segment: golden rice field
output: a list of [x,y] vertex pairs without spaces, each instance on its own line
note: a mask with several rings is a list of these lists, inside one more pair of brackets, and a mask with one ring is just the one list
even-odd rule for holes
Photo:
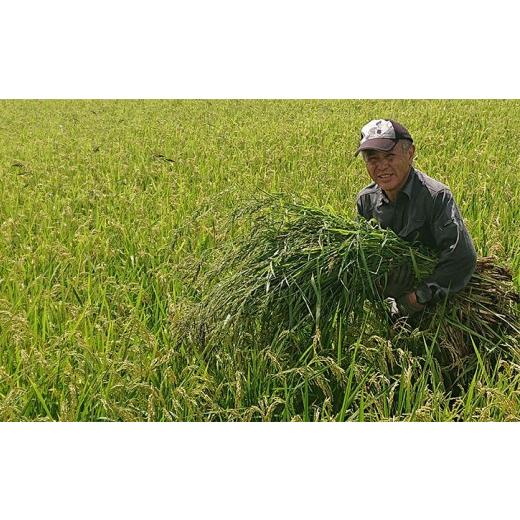
[[464,382],[450,386],[417,345],[364,332],[345,339],[341,358],[326,342],[312,348],[313,338],[296,346],[279,341],[266,345],[230,341],[209,352],[203,352],[195,338],[179,326],[194,297],[194,272],[212,250],[244,232],[240,225],[229,228],[229,217],[236,208],[259,194],[282,192],[354,218],[356,194],[369,181],[361,158],[353,158],[361,125],[373,118],[394,118],[409,128],[417,145],[416,167],[451,187],[480,256],[495,256],[499,264],[510,267],[515,289],[520,291],[520,147],[520,101],[370,100],[2,100],[0,112],[0,421],[503,421],[520,420],[520,359],[516,337],[503,339],[509,347],[491,362],[475,354],[468,360]]

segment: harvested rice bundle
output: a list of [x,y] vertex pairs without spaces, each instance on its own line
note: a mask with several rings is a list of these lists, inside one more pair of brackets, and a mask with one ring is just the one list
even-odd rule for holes
[[456,294],[446,302],[446,306],[432,309],[433,312],[425,313],[428,318],[426,322],[432,329],[436,324],[440,330],[440,342],[455,355],[464,356],[478,347],[488,352],[492,352],[507,344],[510,339],[520,338],[520,317],[519,313],[520,295],[514,290],[511,274],[509,270],[496,264],[492,257],[477,258],[476,270],[465,289]]
[[[324,343],[355,335],[369,321],[389,322],[388,306],[381,297],[379,288],[384,285],[388,273],[398,265],[406,263],[413,267],[416,282],[431,273],[436,263],[436,257],[423,247],[409,244],[389,230],[382,230],[376,223],[350,219],[333,212],[295,202],[282,195],[269,195],[242,208],[237,216],[249,219],[250,229],[248,234],[216,251],[212,264],[200,280],[202,299],[198,314],[199,323],[212,335],[221,338],[221,332],[240,340],[253,337],[255,341],[270,342],[283,335],[292,334],[298,339],[313,338]],[[519,335],[518,294],[514,292],[509,274],[486,259],[480,259],[476,272],[465,289],[441,305],[436,306],[410,321],[413,326],[431,332],[431,339],[454,356],[465,356],[476,344],[492,351],[506,335]]]

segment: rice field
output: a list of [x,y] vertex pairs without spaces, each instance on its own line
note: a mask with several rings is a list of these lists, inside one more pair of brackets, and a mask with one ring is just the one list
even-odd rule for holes
[[347,217],[355,217],[355,194],[369,182],[362,160],[353,156],[362,124],[376,117],[394,118],[408,127],[417,145],[416,167],[450,186],[481,258],[491,256],[511,270],[513,287],[520,291],[520,152],[514,136],[520,133],[520,101],[380,100],[6,100],[0,101],[0,386],[0,421],[520,421],[520,359],[516,337],[503,337],[504,350],[488,360],[476,343],[460,381],[448,380],[420,334],[384,336],[361,322],[356,334],[345,334],[339,346],[310,336],[277,338],[269,344],[246,340],[225,341],[210,351],[201,348],[201,340],[186,327],[185,319],[197,298],[197,279],[205,272],[208,255],[245,234],[248,223],[229,219],[233,212],[262,193],[285,193]]

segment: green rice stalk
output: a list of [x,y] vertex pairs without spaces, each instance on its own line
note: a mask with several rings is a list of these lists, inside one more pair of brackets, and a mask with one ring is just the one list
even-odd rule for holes
[[[407,263],[413,268],[416,283],[432,272],[437,260],[435,254],[420,245],[407,243],[390,230],[381,229],[375,222],[349,218],[331,211],[303,204],[283,195],[266,195],[242,207],[233,217],[248,224],[248,232],[216,249],[207,269],[203,269],[197,279],[200,302],[191,318],[199,333],[200,342],[204,348],[225,341],[263,345],[272,343],[278,337],[292,335],[295,345],[304,348],[311,342],[314,347],[337,344],[339,331],[347,342],[359,337],[362,322],[368,315],[375,331],[383,325],[395,333],[395,325],[391,325],[388,304],[379,293],[389,272],[401,264]],[[398,334],[414,329],[423,331],[432,343],[456,362],[471,353],[474,344],[491,353],[520,334],[518,307],[519,297],[513,288],[510,273],[489,258],[481,258],[467,288],[449,299],[406,321]]]

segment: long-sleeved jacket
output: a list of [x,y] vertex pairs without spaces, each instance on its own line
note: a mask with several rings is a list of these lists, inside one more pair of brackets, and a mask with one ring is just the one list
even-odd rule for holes
[[476,252],[471,238],[465,226],[449,188],[412,167],[405,184],[399,193],[395,202],[390,202],[382,189],[373,182],[358,194],[357,207],[359,214],[368,220],[374,217],[382,227],[391,229],[402,238],[410,242],[419,241],[438,252],[440,256],[434,272],[420,283],[416,290],[418,300],[422,303],[440,300],[444,295],[458,292],[467,284],[474,271],[476,263]]

